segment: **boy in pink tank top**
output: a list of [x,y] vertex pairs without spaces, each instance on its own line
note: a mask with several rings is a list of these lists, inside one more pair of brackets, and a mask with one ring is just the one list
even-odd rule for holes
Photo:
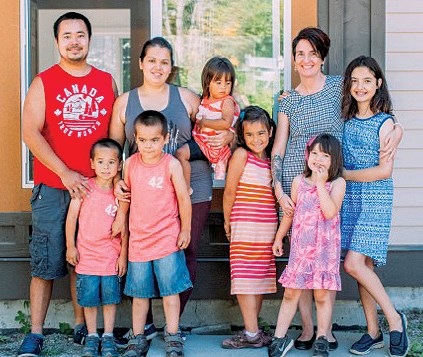
[[133,298],[132,311],[134,338],[130,340],[124,356],[142,356],[149,350],[144,331],[150,298],[161,296],[163,300],[166,323],[165,339],[166,343],[166,355],[183,356],[183,339],[178,331],[180,307],[179,293],[192,287],[185,261],[185,256],[182,250],[188,247],[190,241],[191,219],[191,204],[181,165],[172,155],[163,153],[164,146],[169,140],[167,119],[160,112],[149,110],[140,114],[134,121],[134,133],[139,152],[131,156],[125,163],[124,180],[131,192],[131,203],[121,201],[114,225],[121,226],[125,221],[129,210],[129,231],[128,270],[124,293]]
[[[96,356],[101,343],[102,356],[119,356],[114,340],[113,333],[116,310],[116,306],[121,300],[121,277],[126,273],[127,265],[127,237],[112,237],[112,226],[117,210],[117,206],[113,191],[113,180],[122,167],[122,148],[115,140],[105,138],[98,141],[92,146],[90,154],[91,167],[95,170],[96,177],[88,179],[92,192],[82,200],[73,197],[69,207],[66,223],[66,243],[67,247],[66,258],[69,263],[75,266],[77,277],[76,285],[78,305],[83,306],[88,333],[83,352],[84,356]],[[101,341],[97,332],[97,309],[103,304],[104,331]],[[78,230],[75,245],[76,227],[78,221]]]

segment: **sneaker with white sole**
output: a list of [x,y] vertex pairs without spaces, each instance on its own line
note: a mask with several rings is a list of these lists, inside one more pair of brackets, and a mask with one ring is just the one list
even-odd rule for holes
[[43,345],[44,340],[44,336],[40,334],[29,333],[25,337],[22,343],[18,352],[18,357],[37,357],[40,355]]
[[282,338],[273,338],[271,344],[268,349],[268,353],[269,357],[284,357],[288,352],[294,345],[294,341],[290,338],[286,336]]
[[355,342],[350,349],[349,352],[356,355],[365,355],[371,352],[372,349],[376,349],[383,348],[384,346],[383,335],[381,331],[379,331],[379,336],[374,339],[367,333],[362,336],[359,341]]
[[407,334],[407,321],[406,316],[402,313],[398,313],[401,317],[403,331],[401,332],[395,330],[390,332],[390,349],[389,347],[391,357],[403,357],[407,355],[409,348],[409,340]]

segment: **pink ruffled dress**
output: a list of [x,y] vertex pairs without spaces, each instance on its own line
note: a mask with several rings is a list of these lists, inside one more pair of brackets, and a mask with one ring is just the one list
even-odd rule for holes
[[[321,210],[316,186],[307,182],[303,176],[298,188],[297,202],[293,222],[290,254],[288,264],[278,281],[286,288],[303,289],[310,289],[341,290],[340,267],[340,245],[341,241],[340,230],[340,221],[339,212],[336,217],[326,220]],[[331,187],[331,183],[326,183],[326,187],[330,193]]]

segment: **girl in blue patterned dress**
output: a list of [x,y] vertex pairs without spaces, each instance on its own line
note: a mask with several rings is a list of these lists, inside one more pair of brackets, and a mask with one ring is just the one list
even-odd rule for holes
[[392,180],[393,160],[389,161],[380,151],[386,137],[395,125],[392,113],[392,106],[385,78],[380,67],[372,57],[360,56],[352,61],[346,69],[343,90],[342,113],[345,120],[343,140],[344,171],[343,176],[347,181],[346,193],[341,212],[341,222],[342,248],[348,250],[344,264],[345,271],[357,281],[366,320],[368,332],[350,348],[351,353],[361,355],[369,353],[371,349],[384,347],[383,336],[378,325],[376,303],[382,308],[390,328],[390,356],[406,356],[408,349],[408,340],[406,332],[407,321],[405,315],[396,311],[379,278],[374,271],[374,265],[378,266],[385,265],[390,228],[393,199],[393,184]]

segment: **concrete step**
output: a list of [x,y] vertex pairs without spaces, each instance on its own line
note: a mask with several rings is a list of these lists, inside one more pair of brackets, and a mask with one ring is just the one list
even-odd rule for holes
[[[227,357],[246,356],[263,357],[268,356],[267,348],[234,350],[227,350],[220,347],[222,340],[229,336],[217,335],[187,335],[184,351],[186,357],[204,357],[208,356],[217,357]],[[335,334],[339,342],[339,346],[337,350],[330,353],[330,357],[344,357],[353,356],[348,351],[351,345],[361,337],[361,333],[337,331]],[[165,346],[163,336],[159,334],[152,342],[147,357],[165,356]],[[371,351],[371,357],[389,357],[389,336],[385,335],[385,348]],[[312,351],[300,351],[293,348],[288,352],[287,356],[298,357],[312,356]],[[288,335],[293,339],[298,335],[298,331],[289,331]]]

